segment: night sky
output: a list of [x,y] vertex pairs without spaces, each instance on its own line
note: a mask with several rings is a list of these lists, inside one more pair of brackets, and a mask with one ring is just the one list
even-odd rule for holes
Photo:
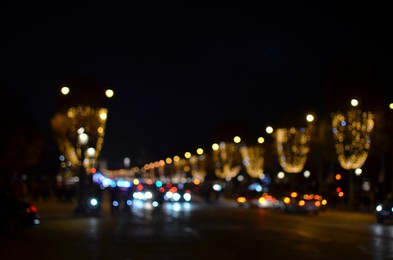
[[[285,116],[299,117],[309,111],[324,113],[353,94],[364,97],[364,102],[375,103],[388,102],[391,95],[387,92],[393,83],[392,5],[360,1],[353,4],[335,4],[330,1],[323,3],[287,1],[275,3],[268,1],[255,5],[226,3],[218,5],[186,4],[181,1],[130,3],[111,1],[87,1],[75,4],[67,1],[54,3],[9,3],[2,7],[0,17],[1,35],[1,80],[6,82],[25,104],[38,126],[47,137],[51,137],[50,120],[55,113],[60,81],[69,74],[94,75],[115,91],[115,97],[107,103],[109,110],[104,147],[100,158],[107,160],[109,168],[120,168],[124,157],[131,157],[131,164],[159,159],[203,147],[208,149],[212,142],[236,134],[253,136],[262,135],[265,127]],[[11,107],[16,103],[12,100],[7,100]]]

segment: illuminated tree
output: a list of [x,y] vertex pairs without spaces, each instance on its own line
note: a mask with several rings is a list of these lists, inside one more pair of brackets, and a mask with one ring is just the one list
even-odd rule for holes
[[220,144],[213,145],[213,158],[215,165],[215,173],[218,178],[224,179],[228,181],[235,177],[239,172],[242,166],[239,162],[240,154],[235,143],[224,142],[220,142]]
[[240,150],[243,160],[243,165],[245,166],[247,174],[251,177],[254,178],[262,178],[264,175],[264,168],[263,170],[264,162],[264,150],[261,146],[257,145],[249,147],[245,145],[240,148]]
[[278,157],[279,162],[284,171],[290,173],[298,173],[303,170],[305,165],[310,148],[309,144],[310,138],[310,134],[307,128],[298,128],[292,127],[290,128],[281,128],[277,129],[275,134],[276,140],[276,146]]
[[[358,104],[357,100],[352,100],[352,104],[353,108],[346,113],[339,112],[332,114],[332,128],[334,136],[336,153],[341,167],[347,170],[354,170],[363,166],[368,156],[371,145],[371,140],[370,135],[374,127],[374,114],[371,112],[365,112],[355,108]],[[354,206],[354,186],[353,173],[349,173],[349,199],[348,203],[351,208]]]

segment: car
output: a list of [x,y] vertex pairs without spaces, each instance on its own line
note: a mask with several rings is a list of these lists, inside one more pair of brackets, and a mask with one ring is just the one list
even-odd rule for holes
[[266,191],[265,193],[252,193],[242,194],[236,197],[236,201],[239,207],[258,208],[266,208],[274,209],[279,206],[277,199],[270,194],[269,195]]
[[192,193],[191,190],[187,189],[180,189],[174,186],[167,191],[166,192],[164,196],[165,201],[172,202],[191,202],[192,197]]
[[387,198],[382,202],[378,204],[377,205],[375,209],[375,215],[377,223],[382,224],[389,222],[393,223],[393,199],[392,195],[389,194]]
[[12,233],[19,232],[26,229],[36,226],[40,224],[40,216],[37,209],[36,205],[30,202],[21,199],[7,192],[3,191],[0,194],[0,231],[4,233]]
[[326,205],[327,201],[321,195],[312,193],[303,193],[292,191],[287,195],[283,196],[281,202],[281,209],[285,212],[289,213],[308,214],[318,215],[322,208]]

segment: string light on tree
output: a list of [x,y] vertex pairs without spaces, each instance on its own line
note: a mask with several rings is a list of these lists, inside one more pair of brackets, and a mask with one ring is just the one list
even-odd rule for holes
[[[375,115],[371,112],[364,112],[357,108],[356,108],[359,104],[358,99],[352,99],[351,102],[352,108],[346,113],[338,112],[332,115],[332,127],[335,143],[335,147],[339,162],[342,168],[350,170],[360,169],[364,164],[368,156],[368,153],[370,149],[371,143],[370,135],[374,127],[374,119]],[[355,200],[354,174],[349,173],[348,189],[349,191],[348,204],[350,208],[354,208]]]
[[276,145],[278,156],[279,162],[284,171],[290,173],[298,173],[303,170],[310,149],[309,146],[310,134],[306,128],[298,128],[292,127],[290,128],[280,128],[276,130]]
[[350,101],[354,108],[345,113],[338,112],[332,115],[332,128],[335,139],[335,147],[339,162],[342,167],[347,170],[352,169],[361,168],[367,159],[371,144],[370,135],[374,126],[374,114],[370,112],[363,112],[359,109],[355,108],[358,104],[358,100],[354,99]]
[[[240,149],[241,154],[243,159],[243,165],[245,166],[247,174],[251,177],[254,178],[258,178],[262,179],[264,177],[264,173],[263,169],[264,165],[264,150],[262,146],[261,145],[257,145],[248,147],[247,145],[243,145]],[[264,140],[261,136],[258,140],[259,143],[263,143]]]
[[217,177],[230,181],[233,178],[238,174],[241,168],[241,164],[236,163],[236,157],[238,152],[239,152],[237,148],[235,143],[220,142],[219,144],[212,144],[213,154],[213,159],[215,163],[215,173]]

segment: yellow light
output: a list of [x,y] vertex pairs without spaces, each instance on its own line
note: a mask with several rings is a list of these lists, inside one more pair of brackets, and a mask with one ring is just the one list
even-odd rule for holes
[[215,143],[213,144],[212,145],[212,149],[216,151],[217,150],[219,149],[219,144]]
[[61,93],[64,95],[68,95],[70,91],[69,87],[65,86],[64,85],[61,89]]
[[216,176],[220,178],[226,179],[228,181],[237,176],[242,166],[234,161],[235,155],[238,151],[236,144],[228,142],[229,143],[221,142],[218,147],[213,147],[218,149],[213,150],[213,159],[216,163],[214,171]]
[[240,143],[241,142],[241,138],[239,136],[235,136],[233,140],[235,143]]
[[313,122],[314,120],[314,116],[312,114],[308,114],[306,117],[307,122]]
[[259,144],[265,143],[263,142],[265,141],[263,137],[259,137],[257,141],[258,141]]
[[108,89],[105,91],[105,95],[109,98],[112,98],[114,95],[114,91],[112,89]]
[[310,139],[310,135],[307,129],[303,128],[298,129],[294,127],[289,128],[283,128],[277,129],[276,134],[276,147],[280,164],[284,171],[291,173],[298,173],[303,170],[305,164],[307,159],[308,153],[310,149],[309,144]]
[[246,198],[244,197],[238,197],[237,200],[238,203],[245,203],[246,202]]
[[198,155],[202,155],[204,152],[202,148],[198,148],[196,151]]
[[188,159],[191,157],[191,153],[189,152],[185,152],[184,157]]
[[347,170],[352,169],[361,168],[367,159],[371,144],[370,134],[374,126],[374,114],[370,112],[363,112],[357,109],[352,109],[345,114],[341,113],[333,114],[332,125],[335,141],[335,147],[339,162],[342,167]]
[[273,132],[273,128],[271,126],[267,126],[266,128],[266,132],[269,134],[271,134]]
[[250,147],[244,146],[239,149],[243,158],[243,163],[246,169],[246,171],[251,177],[256,178],[261,178],[263,175],[264,159],[263,155],[264,151],[261,146],[252,146]]
[[298,205],[302,207],[303,206],[305,205],[305,201],[304,200],[300,200],[298,203]]
[[101,111],[99,115],[100,119],[104,121],[107,119],[107,112],[105,111]]

